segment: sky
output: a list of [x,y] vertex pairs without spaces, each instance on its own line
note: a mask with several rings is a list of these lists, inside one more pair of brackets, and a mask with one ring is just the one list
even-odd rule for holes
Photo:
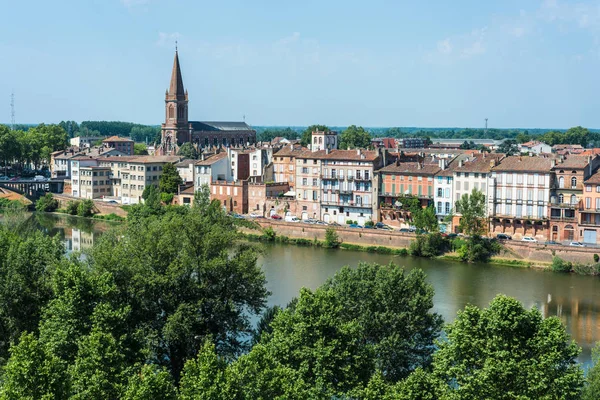
[[54,123],[64,120],[117,120],[159,125],[164,119],[164,93],[168,86],[177,39],[184,84],[189,93],[189,120],[244,120],[252,125],[296,126],[317,123],[340,127],[352,124],[366,126],[483,127],[485,117],[492,128],[566,128],[578,125],[600,129],[600,0],[581,1],[539,0],[370,1],[199,0],[0,0],[0,121],[11,122],[10,98],[14,91],[16,123]]

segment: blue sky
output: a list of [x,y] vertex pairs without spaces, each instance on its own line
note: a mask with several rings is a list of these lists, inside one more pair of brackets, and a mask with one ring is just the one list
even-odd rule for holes
[[10,92],[15,91],[16,121],[23,123],[94,120],[119,120],[156,124],[164,120],[164,93],[169,81],[176,38],[178,42],[184,81],[190,97],[190,120],[241,120],[243,115],[253,125],[305,125],[313,123],[373,126],[482,127],[487,116],[490,127],[563,128],[579,125],[600,129],[600,0],[576,2],[555,0],[451,1],[292,1],[76,0],[32,1],[0,0],[3,17],[0,27],[0,121],[10,121]]

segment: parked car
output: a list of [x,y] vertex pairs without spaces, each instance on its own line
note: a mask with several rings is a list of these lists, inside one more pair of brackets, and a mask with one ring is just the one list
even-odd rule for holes
[[298,217],[289,215],[290,216],[285,216],[285,222],[300,222],[300,219]]
[[318,220],[320,221],[318,221],[314,224],[319,225],[328,225],[326,222],[322,221]]
[[502,233],[496,235],[496,238],[500,240],[512,240],[512,237],[509,235]]
[[278,220],[282,220],[282,217],[281,216],[277,214],[273,214],[272,216],[271,214],[271,219]]
[[550,240],[545,242],[546,245],[562,245],[562,244],[553,240]]
[[521,240],[521,241],[526,242],[532,243],[536,243],[538,242],[537,239],[534,238],[530,236],[524,236]]
[[42,182],[47,180],[48,179],[41,175],[35,175],[33,179],[35,181],[40,181]]
[[409,233],[411,232],[409,228],[402,228],[398,230],[400,231],[398,232]]
[[120,204],[115,200],[109,200],[105,202],[109,203],[107,204]]
[[2,175],[1,177],[0,175],[0,181],[7,181],[10,179],[6,176]]
[[19,176],[17,176],[10,178],[10,181],[17,181],[21,179]]
[[452,239],[458,237],[458,234],[454,233],[450,233],[446,236],[450,239]]
[[255,212],[251,213],[248,215],[252,218],[262,218],[262,215],[257,213],[253,213]]
[[363,228],[363,226],[356,224],[351,224],[347,227],[352,228]]
[[364,225],[364,228],[367,229],[375,229],[375,226],[373,225]]
[[316,224],[318,221],[315,219],[309,218],[302,221],[303,222],[309,224]]
[[231,216],[234,218],[239,219],[243,219],[244,217],[245,216],[236,213],[232,213]]
[[374,226],[376,229],[393,230],[393,228],[388,225],[385,224],[381,222],[377,222]]
[[580,242],[570,242],[569,246],[576,247],[585,247],[585,244]]

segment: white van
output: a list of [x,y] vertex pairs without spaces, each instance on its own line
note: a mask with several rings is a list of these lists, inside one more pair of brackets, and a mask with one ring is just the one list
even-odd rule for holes
[[47,180],[44,176],[40,175],[36,175],[33,180],[36,181],[42,181],[42,182]]
[[300,219],[295,216],[290,215],[286,215],[285,218],[285,222],[300,222]]

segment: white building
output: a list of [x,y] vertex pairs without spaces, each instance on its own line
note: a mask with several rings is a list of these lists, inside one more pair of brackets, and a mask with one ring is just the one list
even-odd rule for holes
[[312,137],[311,150],[314,151],[329,150],[333,150],[338,148],[338,137],[337,132],[333,131],[317,131],[312,132]]
[[194,182],[194,166],[197,160],[191,159],[185,159],[176,164],[177,170],[184,183],[189,182]]
[[220,180],[227,181],[232,181],[232,172],[229,166],[229,160],[226,152],[221,152],[204,159],[204,158],[195,162],[195,171],[194,190],[199,191],[203,185],[210,185],[212,181]]
[[[89,180],[87,176],[82,176],[82,172],[80,169],[93,166],[98,166],[98,161],[94,158],[80,156],[78,157],[74,157],[69,160],[71,173],[71,193],[73,197],[80,198],[88,198],[87,187],[88,187],[87,182]],[[86,192],[82,194],[82,190]],[[83,172],[85,175],[88,172]]]
[[448,159],[441,159],[438,161],[440,170],[434,177],[434,195],[433,202],[439,222],[443,222],[444,218],[452,212],[453,208],[453,177],[452,164],[457,165],[458,159],[449,164]]
[[542,142],[538,141],[530,141],[519,145],[519,151],[522,153],[528,153],[532,155],[537,155],[545,153],[548,154],[552,153],[552,147]]

